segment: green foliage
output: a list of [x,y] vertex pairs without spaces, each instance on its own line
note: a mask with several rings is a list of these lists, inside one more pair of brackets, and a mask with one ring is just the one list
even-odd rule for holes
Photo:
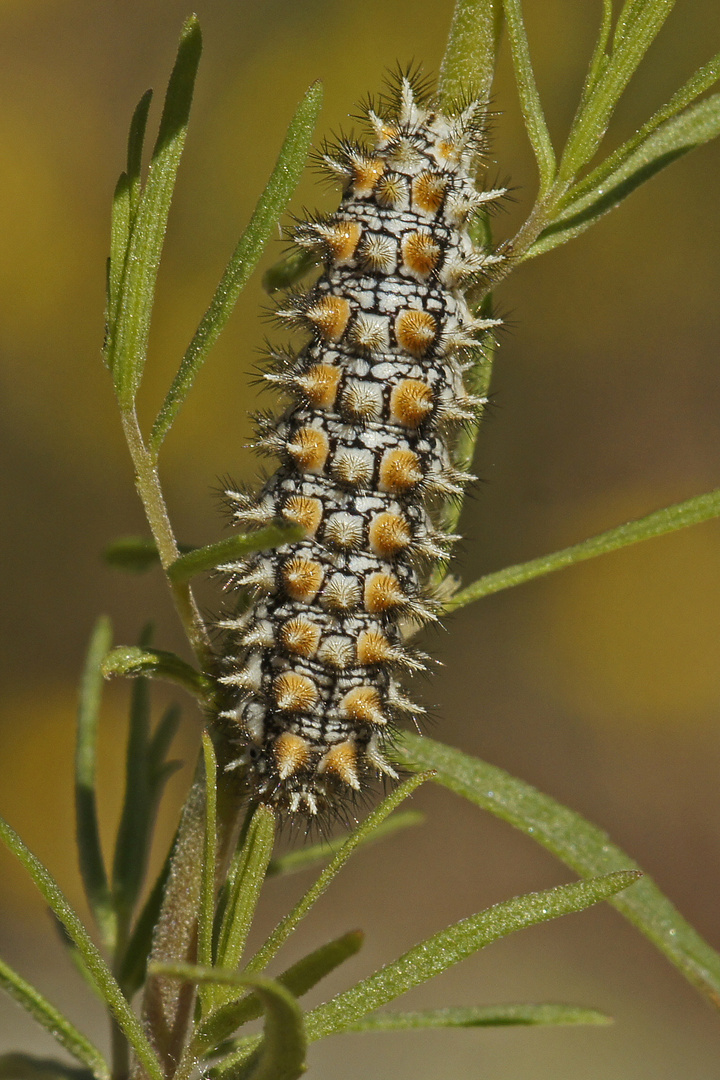
[[[637,134],[584,180],[573,186],[558,204],[558,213],[528,250],[525,257],[531,258],[573,238],[588,228],[600,217],[617,206],[639,186],[671,163],[720,134],[720,95],[716,94],[672,119],[649,126],[643,139]],[[713,73],[713,82],[717,78],[718,60],[707,66]],[[669,107],[661,112],[675,113],[671,102]],[[677,100],[683,100],[684,95],[679,95]]]
[[[148,858],[158,803],[175,764],[167,758],[179,715],[173,707],[152,728],[147,675],[183,686],[208,711],[213,703],[217,662],[189,584],[194,576],[263,549],[301,538],[297,528],[277,525],[198,550],[176,543],[158,476],[158,452],[290,198],[304,165],[322,98],[318,84],[309,88],[292,119],[275,168],[177,370],[147,439],[139,427],[134,405],[146,363],[150,326],[165,229],[188,124],[201,46],[200,28],[194,15],[185,23],[147,176],[141,167],[151,93],[143,95],[132,119],[125,168],[114,195],[107,280],[107,332],[105,352],[152,538],[125,538],[110,545],[105,559],[118,569],[142,572],[160,564],[198,666],[148,644],[114,647],[109,621],[99,620],[90,642],[79,694],[75,782],[77,835],[81,881],[105,954],[99,950],[53,878],[8,825],[0,821],[0,838],[28,872],[57,921],[70,954],[105,1005],[112,1023],[112,1063],[22,976],[0,961],[0,984],[79,1064],[79,1069],[21,1053],[0,1056],[0,1079],[47,1080],[123,1077],[186,1080],[200,1067],[218,1080],[291,1080],[303,1074],[307,1042],[340,1032],[524,1025],[601,1024],[608,1018],[592,1010],[553,1004],[472,1007],[414,1012],[376,1013],[380,1007],[510,933],[610,899],[715,1006],[720,999],[720,958],[681,918],[668,899],[600,829],[504,772],[426,738],[404,735],[397,752],[412,773],[346,836],[274,858],[275,815],[267,806],[251,806],[241,819],[242,795],[222,735],[206,731],[198,770],[162,872],[146,891]],[[506,252],[497,281],[514,266],[576,236],[666,165],[720,133],[720,93],[698,100],[720,77],[718,53],[628,140],[591,168],[620,97],[674,5],[670,0],[625,0],[615,20],[611,0],[603,1],[599,32],[564,149],[555,153],[535,81],[520,0],[457,0],[438,91],[441,103],[457,102],[471,88],[488,97],[503,25],[507,30],[523,116],[539,172],[537,201]],[[353,929],[321,945],[272,979],[263,973],[357,848],[419,822],[420,814],[396,809],[428,778],[522,830],[583,876],[580,881],[504,901],[437,932],[370,976],[305,1014],[298,999],[362,948],[363,932]],[[720,494],[713,492],[608,531],[560,552],[488,575],[455,594],[445,610],[637,541],[720,516]],[[124,795],[109,874],[97,824],[96,760],[103,676],[133,676]],[[253,955],[244,955],[265,876],[292,872],[325,863],[312,885]],[[268,290],[285,287],[315,264],[305,256],[290,256],[265,276]],[[493,352],[479,350],[471,388],[482,395],[489,385]],[[240,1027],[263,1016],[260,1036],[237,1034]],[[470,459],[476,430],[465,431],[459,453]],[[479,291],[472,301],[489,317],[492,297]],[[458,521],[459,505],[446,511],[448,529]],[[489,222],[480,219],[477,238],[489,239]],[[130,1001],[142,989],[141,1021]]]
[[346,1029],[347,1025],[470,956],[480,949],[506,935],[564,914],[579,911],[609,897],[633,884],[641,874],[633,871],[622,871],[536,893],[532,893],[503,902],[453,925],[415,946],[402,956],[362,982],[313,1010],[307,1017],[309,1038],[319,1038]]
[[456,0],[448,41],[441,67],[438,90],[441,104],[450,108],[467,97],[469,90],[473,91],[481,101],[490,99],[496,61],[503,25],[503,0]]
[[445,612],[451,612],[492,593],[524,583],[533,579],[596,556],[620,549],[643,540],[669,533],[681,528],[720,517],[720,489],[708,493],[662,509],[637,520],[620,525],[565,549],[488,574],[454,594],[445,604]]
[[519,0],[504,0],[503,4],[507,23],[508,36],[511,44],[513,60],[515,67],[518,91],[527,133],[537,162],[540,184],[540,192],[543,196],[551,187],[557,168],[556,158],[545,119],[544,114],[531,63],[528,43]]
[[117,930],[115,913],[100,842],[95,781],[96,772],[97,736],[100,714],[102,684],[101,663],[111,645],[112,633],[109,619],[100,618],[92,634],[80,687],[77,720],[75,780],[76,835],[80,871],[88,903],[105,945],[112,948]]
[[280,523],[260,529],[250,534],[237,534],[215,544],[191,551],[177,559],[168,569],[168,574],[172,581],[180,582],[230,563],[244,559],[254,551],[265,550],[302,539],[305,534],[302,527],[293,523],[278,522]]
[[[73,1024],[56,1009],[32,986],[0,959],[0,986],[42,1026],[53,1033],[59,1044],[77,1060],[88,1067],[91,1075],[100,1080],[109,1080],[109,1069],[100,1052]],[[0,1060],[0,1074],[12,1075],[10,1066],[19,1062],[7,1061],[8,1056]],[[22,1069],[27,1075],[33,1073],[24,1057],[21,1063]]]
[[[6,822],[0,819],[0,839],[24,866],[50,909],[58,919],[81,956],[89,976],[97,993],[106,1003],[111,1014],[151,1080],[161,1080],[162,1072],[148,1040],[119,984],[79,918],[50,874]],[[92,1060],[94,1073],[99,1076],[107,1076],[107,1067],[88,1041],[38,993],[7,967],[3,967],[3,987],[70,1052],[86,1065]]]
[[[194,548],[188,545],[178,545],[179,557],[167,567],[168,576],[173,582],[183,583],[198,575],[211,571],[227,563],[243,559],[253,552],[272,548],[302,539],[305,531],[297,523],[279,522],[248,534],[236,534],[217,543],[200,548]],[[104,553],[105,560],[112,568],[132,573],[144,573],[160,563],[160,556],[156,542],[149,538],[128,536],[120,538],[108,545]]]
[[[346,835],[336,838],[331,846],[327,841],[313,845],[307,844],[303,847],[292,850],[272,859],[268,865],[267,876],[278,876],[296,873],[320,862],[327,861],[333,856],[333,848],[347,838]],[[401,830],[424,822],[425,816],[419,811],[411,810],[394,813],[375,828],[371,834],[360,839],[361,844],[373,843],[386,838]]]
[[[294,997],[278,981],[240,975],[219,967],[207,968],[191,965],[158,965],[153,968],[153,974],[166,974],[191,983],[205,983],[237,990],[251,989],[262,1005],[265,1016],[264,1034],[257,1049],[233,1075],[244,1080],[296,1080],[305,1070],[305,1052],[307,1043],[303,1016]],[[178,1072],[182,1072],[182,1063]]]
[[417,1030],[432,1028],[453,1028],[550,1025],[603,1025],[613,1022],[605,1014],[592,1010],[559,1005],[506,1005],[504,1006],[466,1007],[410,1012],[381,1013],[367,1017],[347,1027],[347,1031],[384,1031]]
[[267,186],[260,198],[245,232],[239,241],[208,308],[187,350],[153,427],[150,445],[157,450],[181,407],[204,360],[229,318],[241,291],[254,269],[267,242],[295,188],[306,162],[309,145],[322,102],[322,89],[317,83],[310,87],[295,114]]
[[154,732],[151,731],[149,688],[146,678],[138,678],[133,687],[126,758],[126,785],[114,856],[112,879],[113,902],[121,941],[127,938],[133,913],[139,901],[146,873],[156,815],[166,782],[181,763],[165,760],[179,723],[180,713],[178,708],[170,707],[161,718]]
[[[277,982],[297,997],[303,996],[327,975],[358,952],[362,946],[364,939],[363,931],[356,930],[348,932],[320,947],[277,976]],[[204,1042],[207,1047],[218,1046],[240,1026],[261,1015],[262,1009],[261,1003],[252,995],[218,1008],[216,1012],[197,1033],[196,1045]]]
[[[273,810],[261,805],[254,812],[243,843],[233,858],[221,893],[219,907],[220,922],[215,954],[218,965],[231,971],[239,966],[273,849],[275,829],[275,820]],[[228,997],[227,992],[214,995],[213,1007],[223,1003]]]
[[174,654],[167,651],[146,649],[133,646],[122,646],[114,649],[107,653],[102,664],[102,674],[106,677],[118,676],[133,677],[148,675],[174,683],[182,687],[203,703],[209,701],[213,690],[213,683],[205,676]]
[[131,407],[140,384],[145,363],[155,288],[171,201],[180,160],[184,146],[195,79],[201,51],[201,33],[196,17],[191,16],[183,28],[176,63],[172,73],[146,184],[141,191],[139,175],[150,94],[143,96],[134,116],[128,145],[127,172],[118,184],[113,216],[109,279],[111,291],[108,300],[108,336],[106,344],[106,361],[113,374],[119,404],[124,408]]
[[720,79],[720,57],[717,53],[644,124],[635,135],[586,175],[581,174],[597,153],[620,98],[674,6],[675,0],[625,0],[613,29],[612,0],[604,0],[601,26],[571,128],[559,159],[552,144],[533,71],[520,0],[503,0],[520,102],[526,129],[538,165],[539,189],[537,200],[527,219],[507,248],[516,261],[532,257],[573,238],[626,198],[639,185],[682,155],[714,138],[720,131],[720,95],[715,95],[691,110],[687,106]]
[[[605,875],[624,869],[641,869],[627,854],[611,842],[607,834],[571,810],[500,769],[433,740],[403,733],[401,755],[414,768],[433,767],[435,781],[519,829],[547,849],[569,867],[584,876]],[[693,930],[648,876],[644,875],[631,889],[611,901],[613,905],[643,932],[716,1008],[720,999],[720,955]]]

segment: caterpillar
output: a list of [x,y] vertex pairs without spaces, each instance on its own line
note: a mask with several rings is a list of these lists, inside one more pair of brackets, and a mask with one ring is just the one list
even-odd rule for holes
[[470,365],[469,352],[500,320],[474,317],[463,295],[503,257],[474,247],[468,231],[474,216],[504,195],[506,189],[477,190],[474,179],[485,150],[486,110],[478,99],[443,113],[415,77],[400,75],[377,103],[364,106],[370,142],[343,139],[321,152],[321,164],[344,188],[337,212],[296,223],[291,239],[321,262],[324,272],[307,292],[289,294],[276,313],[284,325],[309,332],[309,341],[299,352],[275,351],[265,378],[291,398],[283,415],[259,419],[256,450],[279,458],[280,465],[257,495],[238,490],[225,492],[236,523],[247,529],[280,519],[302,525],[304,539],[224,567],[232,585],[252,595],[248,609],[220,623],[227,634],[221,679],[227,698],[220,715],[242,749],[229,767],[243,767],[250,795],[294,816],[331,813],[364,793],[374,777],[397,777],[390,759],[393,733],[400,718],[422,711],[405,696],[401,676],[424,669],[426,659],[403,645],[402,623],[436,620],[439,608],[426,589],[430,570],[446,557],[454,538],[439,529],[439,506],[459,494],[470,477],[452,459],[457,426],[477,418],[485,401],[469,393],[462,378]]

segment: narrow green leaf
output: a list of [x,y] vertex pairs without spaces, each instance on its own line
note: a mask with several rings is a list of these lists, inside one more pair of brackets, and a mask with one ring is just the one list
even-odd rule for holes
[[459,1028],[513,1026],[606,1025],[612,1023],[612,1018],[595,1010],[559,1004],[513,1004],[506,1005],[452,1008],[411,1012],[393,1012],[373,1014],[349,1025],[343,1030],[361,1032],[375,1032],[437,1028]]
[[166,680],[182,687],[204,704],[211,698],[214,688],[212,680],[172,653],[163,650],[145,649],[135,646],[118,646],[107,654],[102,665],[102,673],[106,678],[119,676],[132,677],[150,676]]
[[[216,962],[219,967],[232,971],[239,965],[272,853],[275,835],[276,818],[274,813],[268,806],[260,805],[255,810],[243,843],[233,858],[223,894],[223,908],[216,952]],[[233,991],[215,988],[211,996],[212,1005],[216,1006],[226,1001]]]
[[163,898],[170,871],[170,866],[174,845],[173,840],[163,866],[134,926],[123,956],[119,977],[119,981],[128,998],[132,998],[145,982],[147,961],[151,948],[154,930],[161,910]]
[[191,16],[184,25],[175,64],[168,86],[159,130],[148,175],[132,226],[118,312],[116,332],[112,341],[112,352],[109,361],[114,374],[116,390],[121,407],[126,411],[132,407],[145,364],[155,287],[172,195],[180,159],[184,145],[195,79],[201,51],[201,35],[196,16]]
[[108,266],[106,333],[104,352],[107,362],[111,367],[116,333],[116,326],[124,276],[126,272],[129,242],[137,211],[140,193],[140,172],[143,142],[152,91],[148,90],[142,97],[133,116],[129,134],[126,171],[119,178],[114,194],[111,218],[111,242]]
[[624,201],[635,189],[688,152],[710,141],[720,135],[720,94],[715,94],[663,124],[650,135],[593,189],[564,203],[562,211],[549,227],[545,229],[522,257],[528,259],[553,248],[582,233],[601,217]]
[[703,93],[716,83],[720,77],[720,53],[717,53],[686,82],[671,98],[668,103],[655,112],[645,124],[629,139],[569,190],[559,204],[561,211],[572,202],[576,202],[591,192],[599,194],[599,188],[660,125],[677,115]]
[[263,1000],[265,1011],[264,1036],[259,1048],[237,1075],[237,1080],[298,1080],[307,1069],[306,1061],[307,1039],[302,1012],[292,995],[275,984],[269,985],[257,985],[254,992]]
[[274,264],[262,276],[262,286],[267,293],[272,295],[278,291],[289,289],[313,270],[317,268],[320,264],[318,257],[310,251],[298,248],[292,250]]
[[91,1080],[95,1074],[91,1071],[71,1066],[59,1061],[49,1058],[43,1058],[30,1054],[9,1052],[0,1056],[0,1080]]
[[612,27],[613,11],[612,0],[602,0],[603,10],[600,29],[583,88],[579,108],[582,108],[585,102],[596,87],[598,82],[605,72],[609,58],[607,51]]
[[237,1075],[239,1080],[296,1080],[306,1070],[305,1059],[307,1041],[304,1029],[302,1013],[293,995],[275,980],[241,975],[231,971],[188,964],[151,964],[151,974],[174,977],[194,984],[205,983],[215,986],[226,986],[238,989],[252,989],[262,1001],[265,1019],[263,1040],[253,1058]]
[[[347,933],[320,947],[278,976],[276,981],[296,997],[300,998],[331,972],[359,951],[364,939],[363,931],[356,930]],[[193,1037],[192,1050],[196,1056],[213,1052],[241,1026],[261,1016],[263,1011],[262,1002],[254,993],[237,1000],[230,1001],[205,1018]]]
[[519,98],[527,132],[538,166],[541,196],[548,191],[552,184],[556,173],[556,159],[543,111],[532,67],[520,0],[503,0],[516,77]]
[[181,717],[181,708],[174,703],[168,707],[158,723],[151,737],[148,751],[150,776],[156,781],[169,765],[175,766],[177,762],[170,762],[166,760],[172,742],[178,730]]
[[308,89],[291,122],[277,161],[267,185],[256,206],[250,221],[231,258],[207,310],[186,352],[154,424],[150,442],[152,449],[157,452],[190,390],[196,376],[214,343],[229,319],[239,295],[254,269],[265,245],[292,195],[306,162],[313,132],[322,101],[321,84],[315,83]]
[[362,930],[352,930],[319,947],[287,969],[277,977],[277,981],[293,994],[296,998],[300,998],[340,965],[359,952],[363,944],[365,935]]
[[116,326],[124,276],[126,272],[128,250],[131,233],[134,224],[140,197],[140,175],[142,152],[149,107],[153,92],[149,89],[140,100],[132,118],[128,142],[126,171],[119,178],[114,194],[111,221],[111,244],[108,265],[107,329],[104,351],[110,363],[115,343]]
[[94,994],[97,996],[97,990],[92,977],[87,969],[83,958],[74,942],[70,937],[62,923],[58,920],[52,911],[48,912],[50,917],[52,926],[58,938],[62,944],[66,955],[78,973]]
[[674,6],[675,0],[625,0],[618,17],[614,39],[614,49],[634,44],[634,38],[643,30],[647,33],[651,21],[655,22],[659,21],[661,26]]
[[112,371],[112,359],[116,330],[117,315],[130,236],[131,222],[130,185],[127,175],[124,171],[118,179],[113,196],[111,214],[110,247],[107,270],[106,323],[106,334],[103,346],[103,354],[106,362]]
[[30,984],[0,959],[0,987],[34,1018],[47,1031],[77,1060],[87,1067],[98,1080],[107,1080],[111,1072],[100,1051]]
[[328,865],[321,873],[312,887],[295,906],[281,921],[245,968],[248,975],[263,970],[315,903],[325,891],[355,849],[367,840],[401,802],[432,775],[428,773],[408,778],[384,799],[347,839]]
[[597,81],[593,90],[583,101],[575,117],[558,169],[558,179],[562,182],[571,182],[594,155],[607,129],[609,121],[622,94],[673,7],[675,0],[629,0],[620,15],[614,37],[610,59],[606,65],[602,78]]
[[303,539],[306,534],[301,525],[280,522],[247,534],[237,534],[214,544],[192,550],[183,555],[168,567],[168,574],[171,580],[176,583],[186,581],[199,574],[210,571],[227,564],[245,559],[251,553],[276,547]]
[[112,568],[134,573],[143,573],[160,563],[159,553],[155,542],[149,538],[133,536],[119,538],[110,543],[103,552],[103,558]]
[[167,878],[167,864],[147,899],[131,933],[130,917],[134,912],[146,874],[156,815],[167,779],[181,766],[180,762],[167,761],[167,753],[179,725],[180,709],[173,705],[165,711],[154,732],[150,733],[147,690],[143,680],[139,680],[133,698],[127,754],[125,799],[116,843],[113,880],[117,906],[122,918],[122,939],[118,944],[116,963],[120,965],[119,981],[130,998],[142,983],[154,924],[158,915],[162,894],[162,883]]
[[713,491],[652,513],[644,517],[621,525],[565,549],[485,575],[450,598],[445,605],[445,612],[452,612],[485,596],[523,583],[590,558],[623,548],[639,541],[666,534],[688,526],[720,517],[720,489]]
[[[271,860],[267,872],[267,876],[283,876],[299,872],[331,858],[338,846],[348,838],[348,833],[333,839],[332,843],[326,841],[292,850]],[[425,821],[425,815],[420,811],[411,810],[393,814],[379,826],[362,842],[363,846],[381,841],[406,828],[421,824]]]
[[133,115],[128,136],[126,173],[128,180],[130,196],[130,217],[133,222],[140,202],[142,157],[149,110],[153,96],[153,91],[149,88],[141,97]]
[[217,763],[212,739],[207,731],[203,731],[202,738],[205,773],[205,841],[204,845],[201,896],[198,924],[198,963],[202,966],[211,967],[213,960],[213,924],[215,901],[216,858],[217,836]]
[[[139,678],[133,687],[131,698],[129,727],[126,752],[125,789],[115,848],[113,870],[113,895],[120,925],[124,937],[141,890],[146,872],[155,808],[148,769],[150,734],[150,710],[149,689],[146,678]],[[143,644],[149,643],[150,634],[147,630],[142,637]]]
[[20,838],[4,820],[0,817],[0,839],[25,867],[48,905],[63,925],[80,952],[99,994],[106,1003],[151,1080],[163,1080],[163,1074],[158,1061],[122,991],[84,927],[57,884],[47,870],[24,844]]
[[[399,754],[416,768],[434,767],[437,771],[436,781],[527,834],[576,872],[587,875],[608,873],[621,868],[640,868],[621,849],[611,843],[606,833],[554,800],[497,768],[429,739],[402,733]],[[644,933],[715,1007],[720,1007],[720,956],[687,923],[646,874],[629,892],[612,900],[612,904]]]
[[[158,549],[154,540],[148,537],[135,536],[119,537],[107,545],[103,553],[103,560],[114,569],[132,573],[144,573],[156,566],[161,566],[161,561]],[[184,554],[188,554],[198,550],[190,544],[178,544],[179,551]]]
[[80,872],[88,904],[106,945],[111,948],[115,940],[116,919],[103,856],[98,823],[96,791],[96,764],[97,738],[102,688],[101,663],[112,643],[112,628],[109,620],[103,616],[96,624],[89,645],[80,686],[77,716],[77,735],[75,759],[75,796],[76,832]]
[[[363,1030],[393,1030],[392,1015],[386,1021],[384,1015],[363,1019],[388,1002],[441,973],[496,940],[518,930],[570,913],[580,911],[637,883],[641,876],[640,872],[631,870],[617,872],[514,898],[460,921],[420,943],[376,973],[306,1014],[307,1037],[310,1042],[338,1033]],[[231,1053],[212,1070],[213,1080],[237,1080],[256,1051],[257,1039],[250,1037],[237,1040]],[[444,1010],[429,1014],[430,1022],[416,1026],[478,1026],[478,1010]],[[527,1006],[493,1009],[495,1023],[532,1023]],[[431,1019],[454,1013],[464,1014],[465,1022],[453,1025],[433,1024]],[[597,1014],[582,1010],[568,1010],[576,1016],[571,1022],[603,1022]],[[540,1014],[534,1022],[552,1022],[550,1013]],[[510,1019],[513,1010],[519,1010],[514,1021]],[[411,1021],[397,1026],[414,1026]],[[412,1018],[422,1014],[406,1014]]]
[[[248,554],[300,540],[305,536],[305,529],[294,523],[278,521],[278,523],[247,534],[237,534],[215,544],[199,548],[188,545],[178,545],[183,555],[168,567],[168,574],[175,583],[185,582],[196,575],[214,570],[226,563],[246,558]],[[161,563],[155,540],[145,537],[129,536],[119,538],[108,545],[103,553],[104,560],[115,569],[136,573],[143,573]]]
[[309,1040],[315,1040],[343,1030],[362,1017],[470,956],[490,943],[518,930],[570,913],[580,911],[613,895],[637,881],[641,874],[633,870],[617,872],[514,898],[460,921],[410,949],[394,962],[307,1014],[306,1021]]
[[[126,779],[123,806],[117,835],[113,872],[113,893],[120,926],[118,960],[124,966],[125,950],[129,947],[130,927],[145,882],[158,810],[167,780],[181,766],[180,762],[167,761],[166,755],[178,726],[181,711],[173,705],[166,710],[155,731],[151,733],[149,688],[146,679],[139,678],[133,687],[126,757]],[[149,644],[150,636],[147,630],[141,644]]]
[[441,65],[438,86],[438,100],[444,109],[451,110],[460,103],[467,101],[469,92],[483,102],[489,100],[492,86],[503,21],[503,11],[502,0],[456,0],[447,46]]

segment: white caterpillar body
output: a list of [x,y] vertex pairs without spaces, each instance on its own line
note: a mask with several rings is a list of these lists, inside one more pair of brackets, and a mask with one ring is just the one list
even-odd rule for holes
[[434,509],[469,478],[452,464],[453,430],[477,415],[482,403],[467,392],[462,381],[468,350],[495,321],[474,318],[463,294],[499,257],[474,248],[466,227],[476,211],[502,196],[503,189],[479,192],[473,183],[482,149],[484,110],[478,101],[449,116],[421,100],[406,77],[382,117],[367,109],[375,140],[371,147],[344,143],[324,160],[345,185],[340,209],[325,219],[301,223],[294,231],[295,242],[321,256],[325,272],[307,294],[290,297],[278,314],[288,324],[309,329],[312,339],[296,356],[280,356],[267,378],[291,395],[293,403],[281,418],[261,421],[258,448],[279,457],[281,465],[256,497],[228,491],[236,522],[245,528],[280,518],[302,524],[306,539],[223,568],[255,598],[247,612],[222,624],[230,633],[224,657],[228,702],[221,715],[236,733],[242,751],[234,765],[245,766],[250,794],[291,814],[331,813],[378,774],[396,775],[385,754],[398,719],[418,711],[400,688],[399,675],[423,668],[422,659],[403,647],[400,621],[435,618],[435,607],[423,591],[429,568],[445,557],[451,540],[433,524]]

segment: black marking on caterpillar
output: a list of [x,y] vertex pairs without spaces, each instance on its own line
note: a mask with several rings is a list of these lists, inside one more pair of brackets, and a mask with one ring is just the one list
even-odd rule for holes
[[473,181],[484,149],[485,106],[476,100],[447,115],[429,101],[415,79],[400,77],[391,98],[365,110],[374,137],[371,146],[345,140],[323,152],[323,164],[345,187],[339,210],[329,216],[299,223],[292,232],[296,243],[321,258],[325,271],[308,293],[288,296],[277,314],[286,325],[308,329],[312,340],[296,355],[279,351],[266,378],[292,398],[283,416],[259,420],[257,450],[277,456],[281,465],[256,496],[228,490],[235,521],[246,529],[280,518],[303,524],[306,539],[223,568],[253,598],[247,611],[220,624],[229,634],[223,660],[227,702],[219,716],[243,749],[230,767],[244,767],[250,796],[291,814],[331,813],[365,792],[373,776],[397,776],[386,756],[398,719],[422,711],[404,695],[398,676],[425,668],[422,656],[402,646],[401,620],[423,622],[438,617],[425,585],[430,568],[446,558],[452,540],[434,524],[439,506],[472,479],[452,463],[453,430],[477,416],[484,402],[468,393],[463,383],[469,351],[498,320],[474,318],[463,296],[466,289],[488,273],[501,256],[474,248],[467,229],[472,216],[505,194],[503,188],[478,192]]

